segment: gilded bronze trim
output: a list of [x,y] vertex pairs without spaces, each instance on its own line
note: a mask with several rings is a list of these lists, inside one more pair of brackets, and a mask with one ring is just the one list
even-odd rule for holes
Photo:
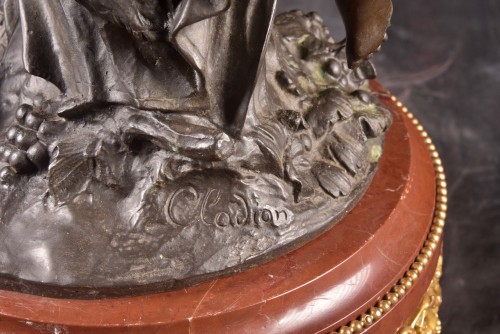
[[440,256],[435,275],[417,311],[396,334],[441,334],[442,328],[441,322],[439,318],[439,308],[442,302],[442,294],[439,282],[442,275],[442,256]]

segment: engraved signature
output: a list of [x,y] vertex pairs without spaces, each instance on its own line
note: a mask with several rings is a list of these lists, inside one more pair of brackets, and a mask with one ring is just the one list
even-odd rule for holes
[[289,209],[283,208],[276,208],[268,205],[261,207],[252,208],[249,203],[244,194],[232,193],[228,196],[219,189],[210,188],[204,191],[201,191],[190,185],[179,188],[168,197],[163,210],[168,221],[174,225],[187,227],[200,222],[208,226],[213,226],[221,228],[238,227],[252,225],[258,227],[266,224],[276,228],[287,226],[293,222],[293,214]]

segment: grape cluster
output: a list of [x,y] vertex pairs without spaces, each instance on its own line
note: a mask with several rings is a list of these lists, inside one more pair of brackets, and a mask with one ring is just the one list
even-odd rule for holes
[[35,172],[46,167],[48,163],[48,154],[46,146],[39,140],[38,136],[43,120],[41,112],[32,106],[27,104],[23,104],[17,110],[15,115],[16,121],[9,127],[5,133],[5,140],[0,146],[0,160],[8,164],[0,170],[0,182],[5,183],[9,183],[18,174],[27,174]]

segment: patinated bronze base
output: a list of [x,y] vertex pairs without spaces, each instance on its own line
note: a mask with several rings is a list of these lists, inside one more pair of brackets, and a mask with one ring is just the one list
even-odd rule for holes
[[384,154],[372,183],[362,200],[341,222],[318,238],[293,252],[250,270],[224,278],[220,278],[178,291],[125,298],[93,300],[80,300],[56,299],[5,291],[0,292],[0,331],[4,333],[147,333],[344,333],[394,333],[398,331],[421,330],[420,323],[408,322],[418,309],[435,274],[439,258],[446,207],[446,185],[440,159],[427,134],[406,108],[377,84],[372,84],[381,101],[393,112],[394,122],[387,134]]
[[[259,265],[300,247],[340,221],[362,197],[375,173],[383,149],[384,135],[391,122],[390,114],[371,93],[368,82],[375,77],[375,70],[369,61],[362,61],[356,69],[349,69],[347,46],[342,42],[335,42],[319,15],[296,11],[279,15],[269,26],[269,42],[263,54],[256,81],[245,95],[251,96],[245,122],[239,130],[219,124],[211,109],[192,110],[194,95],[188,99],[169,95],[185,82],[174,76],[150,78],[142,64],[146,55],[137,53],[137,43],[142,51],[155,52],[151,57],[162,64],[152,73],[175,66],[175,56],[164,60],[172,43],[157,39],[138,42],[128,30],[104,22],[76,1],[59,0],[53,3],[22,1],[26,5],[18,10],[21,17],[44,17],[48,22],[66,20],[69,28],[60,31],[53,25],[36,20],[23,21],[17,31],[34,31],[21,39],[11,39],[2,67],[23,69],[27,57],[49,72],[26,75],[25,71],[7,71],[0,87],[0,222],[0,288],[49,297],[91,299],[130,296],[175,290],[230,275]],[[66,45],[67,56],[80,53],[68,47],[79,43],[67,41],[82,33],[88,44],[102,42],[102,59],[93,55],[72,64],[64,78],[65,86],[90,87],[97,93],[107,92],[105,100],[84,99],[81,93],[53,93],[54,101],[34,93],[56,87],[40,77],[56,78],[56,67],[37,63],[56,55],[31,43]],[[208,56],[206,88],[241,94],[249,79],[241,76],[232,57],[226,54]],[[227,13],[205,24],[214,27],[224,26],[226,15],[237,15],[231,22],[246,22],[252,17],[259,20],[266,10],[244,14],[250,6],[232,1]],[[137,95],[127,96],[114,78],[122,76]],[[213,73],[237,78],[224,85],[209,78]],[[93,73],[86,84],[72,69]],[[256,49],[255,32],[248,31],[247,43]],[[229,47],[217,44],[209,50],[240,48],[234,43]],[[247,68],[251,63],[249,55],[238,54]],[[52,42],[35,40],[30,35],[54,38]],[[237,29],[226,36],[244,36]],[[224,58],[232,67],[220,68]],[[251,3],[275,3],[270,0],[256,0]],[[198,26],[198,33],[204,36],[205,28]],[[104,59],[118,65],[106,67]],[[199,44],[197,54],[206,54]],[[79,17],[87,17],[84,21],[72,22]],[[207,1],[187,1],[199,5]],[[87,30],[94,32],[93,36],[84,35]],[[31,56],[22,58],[21,50]]]

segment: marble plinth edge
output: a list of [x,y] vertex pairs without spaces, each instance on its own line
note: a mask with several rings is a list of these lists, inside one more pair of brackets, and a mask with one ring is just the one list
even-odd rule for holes
[[362,333],[391,333],[396,329],[397,334],[416,334],[421,333],[440,334],[442,330],[438,312],[442,301],[440,282],[443,261],[442,252],[443,242],[442,238],[447,208],[447,185],[443,165],[435,146],[428,134],[420,123],[410,111],[394,95],[388,95],[391,101],[410,121],[426,145],[434,167],[436,182],[435,208],[431,226],[428,235],[418,255],[400,280],[373,306],[355,319],[334,331],[330,331],[331,334]]

